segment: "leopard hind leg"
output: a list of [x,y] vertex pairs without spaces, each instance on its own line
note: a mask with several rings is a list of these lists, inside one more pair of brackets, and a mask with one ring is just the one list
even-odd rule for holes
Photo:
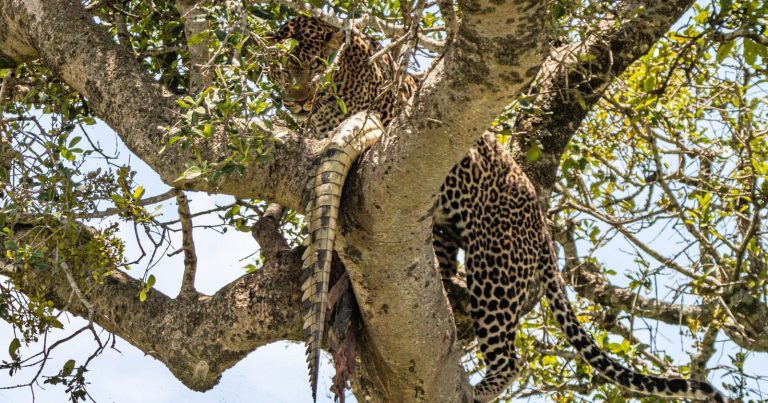
[[476,336],[485,366],[485,376],[474,388],[474,402],[481,403],[493,400],[513,383],[519,376],[523,364],[516,352],[514,344],[521,304],[517,301],[526,297],[525,290],[516,290],[514,282],[501,267],[488,267],[488,262],[496,260],[486,248],[474,249],[471,241],[466,255],[467,283],[470,295],[470,302]]

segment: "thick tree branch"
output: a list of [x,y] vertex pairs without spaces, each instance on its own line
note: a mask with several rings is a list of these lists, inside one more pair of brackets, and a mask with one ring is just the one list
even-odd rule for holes
[[366,194],[373,194],[379,211],[387,215],[397,212],[407,222],[414,222],[424,217],[449,169],[463,157],[489,124],[516,95],[532,80],[544,58],[544,39],[546,35],[546,3],[537,1],[517,2],[473,1],[460,4],[462,11],[461,24],[443,56],[426,78],[409,114],[419,119],[400,119],[389,129],[398,136],[386,137],[375,149],[386,150],[387,159],[367,168],[364,176],[380,179],[366,190]]
[[[617,18],[609,13],[588,37],[582,42],[553,49],[532,86],[535,90],[532,102],[541,113],[523,116],[517,120],[512,132],[524,134],[523,138],[517,139],[513,151],[519,153],[517,159],[538,190],[540,198],[547,198],[556,179],[561,156],[567,144],[586,115],[603,95],[609,83],[620,74],[633,62],[645,54],[692,5],[693,0],[629,0],[620,5]],[[534,164],[529,164],[525,157],[526,143],[532,139],[540,141],[543,147],[542,157]]]
[[710,327],[705,332],[703,338],[699,343],[697,353],[692,358],[690,366],[691,368],[691,378],[699,380],[706,381],[707,377],[707,372],[706,364],[716,352],[715,343],[717,340],[718,329],[714,327]]
[[[301,139],[287,132],[282,138],[282,143],[273,144],[268,151],[274,156],[270,162],[250,164],[243,175],[231,175],[215,183],[207,181],[203,176],[187,181],[175,181],[186,168],[185,163],[197,160],[192,152],[177,146],[169,146],[162,155],[159,151],[166,145],[166,130],[180,122],[181,114],[172,97],[144,71],[132,53],[116,44],[95,24],[77,0],[8,0],[0,10],[0,43],[4,57],[16,64],[39,59],[65,82],[85,97],[95,113],[115,130],[129,149],[156,171],[167,184],[187,189],[228,194],[243,198],[257,197],[275,201],[294,209],[300,209],[306,174],[320,148],[316,141]],[[206,161],[220,161],[228,156],[228,139],[221,135],[197,146],[200,158]]]
[[[22,271],[18,263],[6,259],[0,262],[1,274],[10,278],[18,289],[25,292],[41,291],[60,309],[64,308],[76,315],[88,318],[90,313],[94,322],[164,363],[180,381],[193,390],[207,390],[215,385],[223,372],[258,347],[279,340],[301,340],[300,309],[300,250],[286,249],[271,255],[260,270],[241,277],[210,297],[192,291],[184,298],[173,299],[153,289],[143,303],[139,301],[138,292],[143,286],[142,282],[114,269],[98,283],[92,280],[92,271],[111,269],[91,267],[81,259],[76,263],[76,256],[65,256],[63,252],[47,256],[53,268],[49,270]],[[47,225],[17,224],[13,226],[14,240],[20,244],[35,239],[44,239],[60,231],[49,221]],[[77,252],[98,246],[92,229],[78,224],[67,224],[79,226],[75,248]],[[81,294],[69,303],[72,290],[71,281],[76,282]],[[5,248],[0,243],[0,255],[7,256]]]
[[[398,400],[397,396],[421,396],[427,401],[460,401],[467,397],[467,381],[459,359],[462,353],[456,344],[456,330],[434,261],[431,240],[431,207],[447,172],[469,149],[496,115],[533,77],[544,56],[542,48],[546,11],[542,2],[507,2],[481,1],[463,3],[462,22],[444,57],[428,78],[410,113],[419,119],[402,118],[389,127],[392,136],[385,136],[362,161],[360,174],[352,178],[341,207],[344,238],[338,250],[349,274],[365,325],[361,353],[364,369],[357,384],[365,387],[356,394],[378,401]],[[365,372],[365,368],[376,368],[376,373]]]
[[287,242],[280,231],[281,218],[286,210],[281,206],[273,203],[268,206],[260,218],[252,227],[252,234],[254,238],[260,246],[260,253],[267,259],[272,259],[278,254],[289,249]]

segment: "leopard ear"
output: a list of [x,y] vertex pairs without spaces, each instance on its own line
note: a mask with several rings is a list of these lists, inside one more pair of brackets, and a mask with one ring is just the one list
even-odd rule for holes
[[338,50],[341,46],[345,39],[345,31],[339,30],[330,35],[327,41],[325,46],[327,50],[332,52]]

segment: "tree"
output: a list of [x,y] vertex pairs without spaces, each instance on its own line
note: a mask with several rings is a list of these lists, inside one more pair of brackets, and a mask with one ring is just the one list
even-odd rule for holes
[[[643,368],[705,378],[720,338],[743,349],[718,367],[732,396],[759,398],[765,379],[744,369],[747,355],[768,352],[768,336],[761,321],[768,317],[766,255],[761,238],[768,195],[765,115],[766,3],[726,0],[701,3],[662,0],[520,2],[443,0],[432,2],[154,1],[6,0],[0,10],[0,124],[2,271],[7,281],[0,289],[2,316],[17,332],[9,347],[12,360],[2,365],[11,372],[39,361],[22,355],[22,344],[61,324],[56,315],[62,310],[84,317],[164,363],[182,383],[194,390],[210,390],[222,373],[259,346],[275,340],[300,340],[300,248],[295,244],[305,185],[324,143],[300,137],[274,100],[279,98],[262,74],[272,54],[262,36],[293,12],[310,12],[340,26],[351,22],[375,37],[388,38],[403,67],[418,61],[425,80],[409,116],[400,119],[355,170],[345,191],[339,258],[348,273],[364,325],[351,387],[358,398],[376,401],[461,401],[469,390],[462,359],[472,339],[460,278],[443,285],[435,271],[428,214],[445,174],[485,130],[497,132],[537,187],[541,203],[548,206],[568,278],[581,299],[581,314],[603,347]],[[235,202],[221,209],[223,226],[253,233],[260,255],[249,272],[209,297],[194,289],[196,267],[193,219],[184,191],[198,191],[235,196]],[[605,384],[571,354],[542,309],[527,317],[520,346],[532,367],[511,396],[551,395],[563,401],[582,394],[615,399],[621,392]],[[180,294],[173,299],[153,289],[154,274],[136,280],[123,272],[137,257],[125,256],[115,230],[86,220],[115,216],[160,239],[146,258],[152,263],[170,231],[182,233],[185,271]],[[128,166],[117,165],[99,143],[79,133],[98,118],[110,125],[129,149],[175,190],[147,197]],[[635,339],[638,323],[671,324],[696,351],[681,367],[672,365],[666,355]],[[93,357],[69,361],[46,381],[66,384],[72,400],[85,399],[85,368]],[[635,263],[608,267],[595,254],[616,238],[629,243]],[[145,206],[176,197],[179,219],[163,223]]]

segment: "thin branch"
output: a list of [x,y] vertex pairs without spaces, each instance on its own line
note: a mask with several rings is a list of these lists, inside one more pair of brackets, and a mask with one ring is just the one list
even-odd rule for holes
[[[196,94],[203,88],[209,85],[213,79],[210,64],[211,58],[209,52],[209,37],[198,38],[209,28],[209,23],[206,18],[207,12],[204,6],[208,4],[209,0],[178,0],[176,3],[178,9],[184,22],[184,30],[187,42],[190,75],[189,90],[190,94]],[[192,39],[200,38],[193,44]]]
[[[263,3],[276,4],[291,8],[297,11],[303,12],[320,19],[329,24],[341,29],[345,27],[345,19],[333,14],[318,8],[312,7],[311,3],[302,1],[282,0],[260,0],[255,3]],[[369,26],[381,32],[390,37],[400,36],[406,28],[401,25],[388,22],[369,13],[355,19],[353,33],[359,34],[362,28]],[[424,35],[419,35],[419,43],[423,45],[426,49],[436,52],[443,50],[446,42],[437,40]]]
[[733,40],[739,38],[747,38],[763,46],[768,46],[768,37],[762,34],[753,31],[747,28],[741,28],[732,32],[724,33],[719,33],[714,36],[714,39],[719,42],[725,42]]
[[[64,273],[71,288],[74,294],[77,296],[79,301],[84,305],[87,311],[87,316],[89,323],[93,324],[94,312],[94,308],[92,304],[86,299],[76,281],[72,275],[66,262],[61,262],[60,267]],[[58,255],[58,249],[57,252]]]
[[706,364],[716,351],[715,344],[720,329],[716,326],[710,326],[706,331],[703,338],[697,345],[698,349],[697,353],[692,357],[690,365],[691,378],[694,379],[704,381],[706,380],[708,371],[706,367]]
[[189,206],[189,202],[183,191],[176,189],[176,198],[178,205],[178,214],[180,218],[182,230],[182,248],[184,252],[184,273],[183,275],[180,296],[187,296],[194,295],[196,292],[194,284],[197,266],[197,259],[193,235],[193,225]]
[[410,24],[408,28],[408,39],[400,56],[400,75],[398,79],[398,88],[402,88],[402,82],[404,75],[407,71],[411,57],[417,45],[417,40],[419,37],[420,22],[424,8],[424,0],[417,0],[411,13]]
[[458,21],[452,0],[438,0],[437,2],[441,14],[445,23],[446,33],[446,41],[450,41],[453,37],[455,33],[458,28]]
[[599,212],[593,207],[588,205],[586,206],[579,204],[574,198],[570,196],[564,191],[569,200],[565,202],[565,205],[575,210],[588,214],[605,223],[609,224],[633,244],[662,264],[694,280],[700,280],[715,287],[720,287],[722,284],[716,279],[709,276],[698,274],[678,264],[674,259],[666,257],[643,242],[626,228],[620,224],[618,219]]
[[272,259],[281,251],[289,250],[289,244],[280,232],[280,226],[282,217],[286,208],[274,203],[267,207],[261,217],[252,227],[252,235],[259,245],[261,254],[266,259]]
[[713,302],[701,305],[693,305],[675,304],[652,298],[643,297],[630,290],[612,285],[600,274],[599,269],[589,262],[582,262],[579,258],[572,229],[564,231],[558,231],[553,234],[558,242],[563,248],[565,259],[564,271],[566,280],[572,285],[579,295],[601,305],[624,311],[639,316],[657,320],[674,325],[679,325],[695,319],[707,324],[712,318],[710,309],[717,304]]
[[[176,190],[172,188],[161,194],[136,201],[134,205],[145,206],[162,202],[176,196]],[[86,219],[104,218],[125,212],[128,208],[109,208],[102,211],[97,211],[90,213],[76,215],[75,218]]]

